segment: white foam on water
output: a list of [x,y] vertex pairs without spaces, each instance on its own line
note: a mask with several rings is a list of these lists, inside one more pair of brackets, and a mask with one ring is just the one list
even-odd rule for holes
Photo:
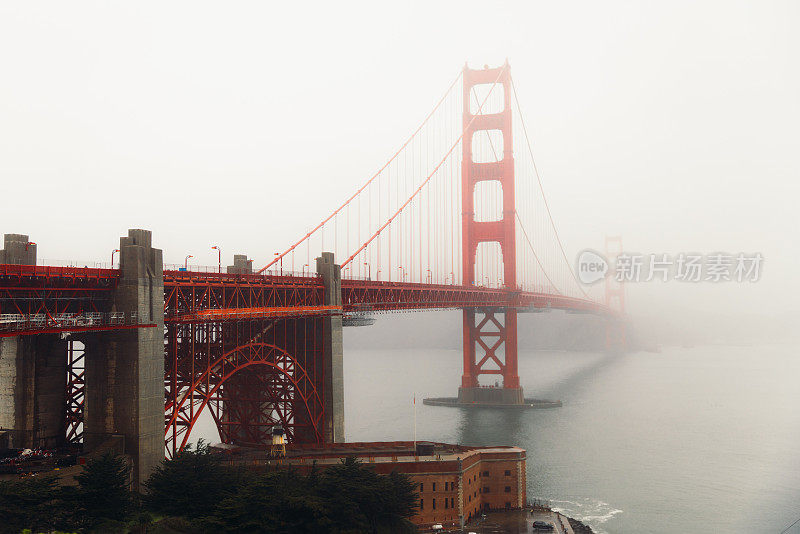
[[553,500],[550,502],[555,503],[562,503],[580,507],[584,507],[582,506],[584,505],[578,502],[565,500]]
[[553,511],[560,513],[578,520],[588,525],[598,534],[608,534],[602,529],[602,525],[617,515],[624,512],[623,510],[616,508],[601,500],[587,498],[582,502],[566,500],[551,500],[553,504],[559,504],[563,506],[553,506]]

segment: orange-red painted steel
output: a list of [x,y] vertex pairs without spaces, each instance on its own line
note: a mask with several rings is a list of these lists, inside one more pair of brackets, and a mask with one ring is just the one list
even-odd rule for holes
[[[437,309],[489,310],[492,314],[510,308],[558,308],[608,313],[608,308],[590,301],[555,295],[469,286],[342,279],[342,308],[323,305],[323,284],[319,277],[310,277],[164,271],[165,322],[165,437],[170,454],[184,446],[201,413],[207,410],[225,441],[256,444],[268,443],[270,425],[281,422],[293,442],[318,442],[323,440],[324,400],[326,394],[321,357],[324,347],[320,321],[325,315],[368,310],[374,312]],[[20,315],[109,312],[112,292],[119,280],[119,270],[85,268],[0,265],[0,312]],[[82,419],[83,371],[70,343],[68,427],[70,440],[78,439]],[[135,325],[60,326],[52,323],[12,334],[25,335],[153,326]]]
[[[510,106],[511,82],[509,65],[494,69],[472,70],[465,66],[463,73],[463,116],[464,132],[462,146],[462,258],[465,283],[475,283],[475,264],[478,245],[487,242],[499,243],[502,256],[504,284],[506,288],[516,288],[516,214],[511,104]],[[502,374],[504,388],[520,388],[517,370],[517,312],[512,294],[508,295],[513,298],[503,303],[502,309],[484,312],[482,321],[476,324],[477,319],[474,308],[463,312],[463,361],[462,388],[478,387],[480,374]],[[480,181],[497,181],[502,189],[502,218],[495,221],[477,221],[474,203],[476,187]],[[475,162],[473,152],[473,137],[481,134],[489,135],[488,130],[500,130],[503,140],[503,159],[495,162]],[[480,84],[491,84],[489,91],[503,90],[503,111],[486,115],[479,109],[477,115],[471,113],[470,104],[473,87]],[[483,329],[489,319],[499,330],[487,331]],[[504,355],[502,361],[497,354],[501,348]],[[497,317],[501,312],[504,317],[502,323]]]

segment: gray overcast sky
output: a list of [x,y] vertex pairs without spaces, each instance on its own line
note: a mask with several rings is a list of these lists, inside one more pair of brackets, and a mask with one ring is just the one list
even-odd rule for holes
[[627,249],[643,252],[761,251],[767,259],[763,280],[755,285],[631,288],[633,302],[673,304],[690,295],[697,306],[744,310],[767,306],[778,311],[797,308],[798,225],[795,210],[799,194],[800,1],[559,2],[279,3],[265,2],[2,2],[0,11],[0,232],[29,233],[40,245],[40,258],[106,260],[128,227],[149,228],[171,264],[192,253],[200,264],[216,264],[211,244],[220,244],[227,255],[245,251],[261,265],[348,195],[393,153],[468,59],[472,66],[510,61],[554,216],[571,255],[586,247],[601,248],[604,234],[623,234]]

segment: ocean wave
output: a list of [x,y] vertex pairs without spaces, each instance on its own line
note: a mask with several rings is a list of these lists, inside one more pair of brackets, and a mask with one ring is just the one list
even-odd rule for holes
[[583,504],[582,504],[578,502],[565,500],[552,500],[549,502],[554,503],[561,503],[568,504],[574,506],[583,507]]
[[584,516],[577,519],[587,523],[592,522],[604,523],[618,514],[624,512],[619,509],[610,510],[610,511],[603,515],[595,516]]

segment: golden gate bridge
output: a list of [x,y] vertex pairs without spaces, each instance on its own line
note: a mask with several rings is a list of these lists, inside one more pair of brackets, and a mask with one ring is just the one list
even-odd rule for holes
[[[524,398],[517,370],[517,315],[528,311],[558,309],[595,313],[606,317],[608,347],[625,345],[623,288],[609,280],[601,294],[593,295],[579,282],[557,230],[536,164],[508,62],[498,68],[462,69],[415,130],[373,175],[340,205],[257,272],[243,255],[227,270],[166,267],[146,230],[132,230],[121,239],[119,269],[36,265],[36,245],[25,236],[8,235],[0,264],[0,359],[16,365],[13,376],[17,389],[0,399],[0,413],[10,411],[0,425],[11,430],[17,445],[48,446],[81,441],[90,448],[117,434],[136,460],[138,481],[166,450],[169,456],[185,447],[201,413],[211,415],[223,442],[265,446],[270,440],[270,428],[281,423],[291,443],[343,441],[342,324],[379,313],[442,309],[461,310],[463,326],[463,372],[459,392],[459,403],[523,404]],[[489,392],[479,382],[481,376],[495,377],[502,386]],[[54,395],[51,387],[64,381],[63,393]],[[621,245],[612,237],[605,247]]]

